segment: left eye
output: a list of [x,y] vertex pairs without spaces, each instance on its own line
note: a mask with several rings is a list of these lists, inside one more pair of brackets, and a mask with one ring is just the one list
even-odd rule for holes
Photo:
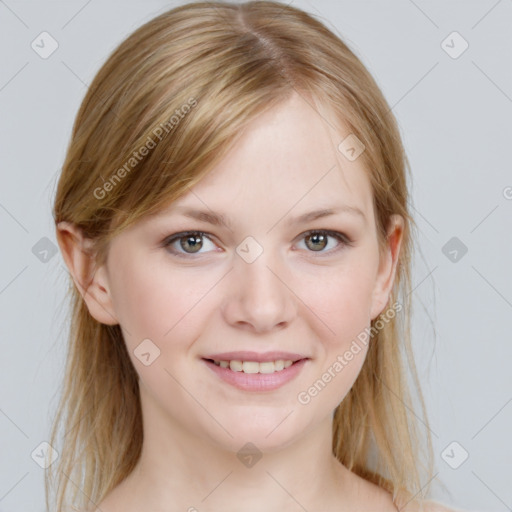
[[[336,231],[326,230],[309,231],[301,235],[301,240],[306,240],[306,247],[312,252],[316,252],[329,253],[338,251],[344,246],[348,246],[352,245],[351,240],[345,235]],[[170,247],[170,252],[180,257],[189,257],[195,254],[201,254],[200,251],[203,247],[203,239],[207,239],[211,243],[213,243],[209,235],[200,231],[191,231],[174,234],[166,238],[162,245],[165,247]],[[338,246],[325,252],[324,250],[328,245],[329,237],[338,240]],[[175,247],[176,242],[179,242],[179,250]]]
[[[306,246],[312,249],[313,252],[335,252],[345,245],[350,246],[351,242],[345,234],[334,231],[326,230],[317,230],[315,231],[310,231],[302,235],[302,239],[306,240]],[[328,238],[335,238],[338,242],[337,247],[328,251],[322,251],[328,244]]]

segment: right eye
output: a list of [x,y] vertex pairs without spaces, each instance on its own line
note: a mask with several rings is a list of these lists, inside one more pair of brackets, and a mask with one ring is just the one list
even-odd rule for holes
[[[180,257],[188,258],[193,256],[195,254],[202,254],[198,251],[202,250],[204,244],[203,239],[207,238],[212,244],[210,237],[206,233],[199,231],[188,231],[174,234],[169,237],[166,237],[162,244],[162,246],[169,248],[170,252]],[[177,241],[179,249],[176,248]]]

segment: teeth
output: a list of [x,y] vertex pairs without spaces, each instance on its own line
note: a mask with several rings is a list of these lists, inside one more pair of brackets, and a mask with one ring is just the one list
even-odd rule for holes
[[279,360],[274,363],[274,367],[275,371],[280,371],[285,368],[285,363],[283,360]]
[[259,372],[262,373],[274,373],[274,371],[278,371],[274,362],[270,361],[271,362],[262,362],[257,365],[259,368]]
[[258,362],[254,362],[244,361],[242,364],[242,371],[245,373],[258,373],[260,369],[260,365]]
[[214,361],[214,364],[223,368],[229,368],[233,371],[251,374],[257,373],[268,374],[280,371],[294,364],[292,360],[280,360],[263,362],[232,360],[233,361]]
[[237,372],[239,372],[243,370],[243,365],[241,361],[233,360],[229,362],[229,365],[231,370]]

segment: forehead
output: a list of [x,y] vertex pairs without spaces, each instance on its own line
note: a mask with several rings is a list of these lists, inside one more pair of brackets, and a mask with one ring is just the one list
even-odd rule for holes
[[340,122],[335,123],[323,112],[319,113],[311,102],[295,93],[291,98],[259,116],[249,124],[226,156],[198,183],[163,212],[183,207],[200,207],[218,212],[232,212],[237,215],[254,215],[280,217],[287,212],[297,213],[324,207],[347,206],[360,209],[369,220],[373,215],[372,189],[362,159],[349,160],[338,148],[341,142],[350,135],[350,131]]

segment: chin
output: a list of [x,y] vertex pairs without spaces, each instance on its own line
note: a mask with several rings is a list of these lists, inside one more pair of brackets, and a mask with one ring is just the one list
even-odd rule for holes
[[226,449],[236,453],[249,442],[262,452],[276,452],[286,447],[299,439],[304,433],[304,429],[297,424],[297,411],[290,412],[289,410],[270,411],[266,414],[254,406],[252,409],[245,409],[235,416],[225,416],[221,422],[233,437],[217,430],[215,437],[217,445],[221,445]]

